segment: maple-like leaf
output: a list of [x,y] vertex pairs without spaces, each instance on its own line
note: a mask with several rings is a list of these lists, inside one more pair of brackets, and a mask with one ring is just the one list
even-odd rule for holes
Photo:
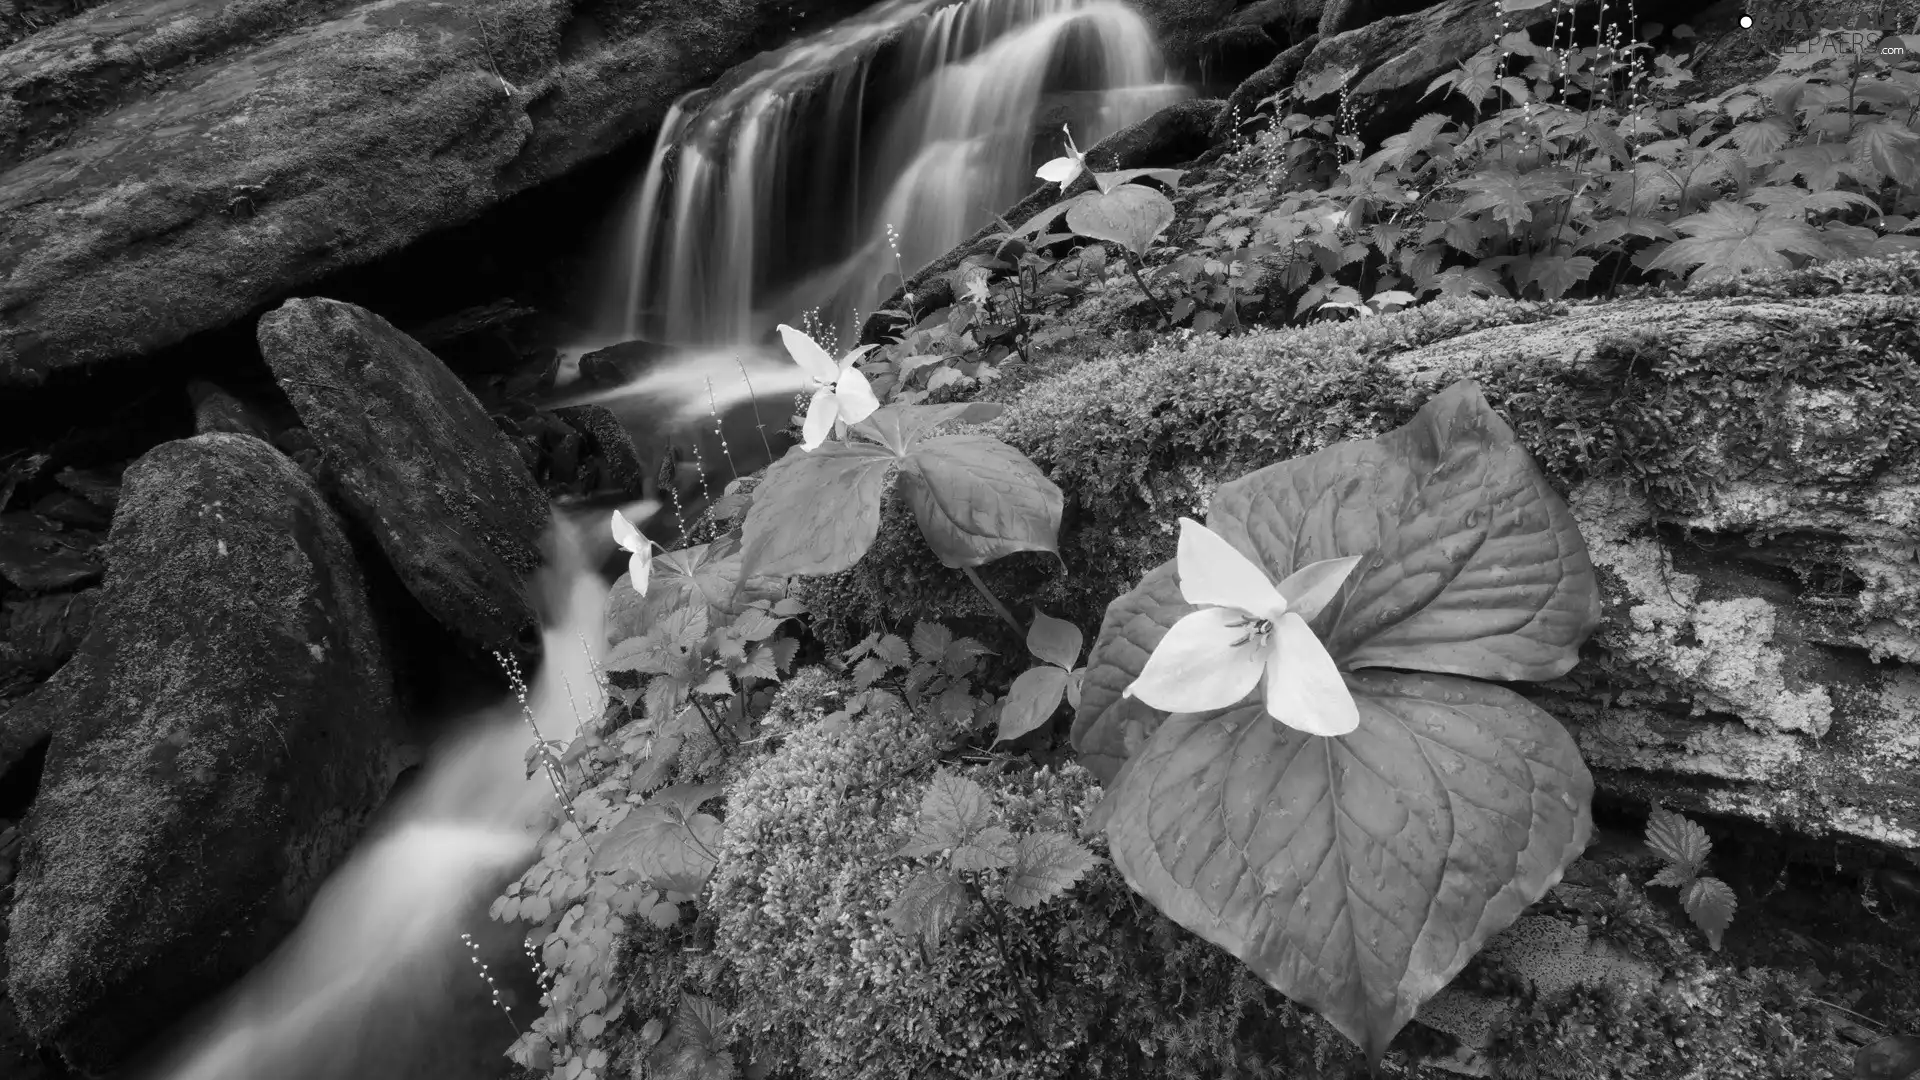
[[1788,253],[1825,259],[1833,256],[1830,248],[1797,213],[1762,211],[1722,201],[1711,204],[1706,211],[1677,220],[1673,227],[1688,237],[1673,244],[1646,265],[1650,269],[1667,269],[1700,280],[1715,280],[1751,271],[1783,270],[1793,268]]
[[1589,277],[1597,266],[1596,260],[1586,256],[1571,256],[1552,254],[1539,254],[1527,258],[1514,268],[1516,279],[1523,285],[1537,283],[1546,299],[1558,299],[1574,286]]
[[1573,190],[1561,182],[1561,170],[1543,169],[1522,174],[1510,168],[1494,168],[1455,182],[1458,186],[1473,193],[1462,205],[1463,211],[1472,212],[1490,210],[1494,218],[1516,228],[1532,219],[1533,203],[1571,194]]
[[1912,187],[1920,177],[1920,136],[1903,123],[1889,118],[1866,123],[1850,139],[1855,161],[1863,161],[1880,173],[1904,187]]

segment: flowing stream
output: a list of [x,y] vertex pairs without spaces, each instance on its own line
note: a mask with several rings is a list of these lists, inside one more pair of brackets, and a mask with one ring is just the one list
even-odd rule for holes
[[[1062,123],[1083,148],[1188,93],[1166,79],[1157,47],[1140,15],[1113,0],[886,0],[861,16],[761,58],[672,106],[614,240],[593,340],[571,351],[640,338],[678,350],[622,388],[583,399],[638,406],[674,421],[762,398],[775,428],[785,422],[784,397],[802,388],[801,371],[766,345],[774,322],[800,323],[803,310],[845,338],[905,274],[945,252],[1033,187],[1037,162],[1059,154]],[[461,934],[486,923],[485,901],[532,860],[538,835],[528,826],[555,797],[544,777],[525,778],[529,733],[518,702],[507,702],[472,719],[462,737],[432,754],[416,781],[322,889],[298,930],[199,1024],[153,1080],[451,1080],[473,1074],[446,1067],[403,1065],[405,1044],[425,1037],[406,1004],[446,994],[453,978],[478,986]],[[604,649],[605,584],[593,569],[612,546],[599,514],[579,528],[556,518],[552,559],[536,583],[553,617],[527,704],[544,735],[566,737],[601,705],[586,653]],[[530,1000],[517,1013],[521,1026],[540,1011]],[[495,1032],[504,1051],[507,1020]]]

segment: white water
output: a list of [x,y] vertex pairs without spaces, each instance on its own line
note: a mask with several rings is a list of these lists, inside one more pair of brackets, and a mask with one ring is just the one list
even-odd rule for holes
[[1037,134],[1043,158],[1059,153],[1058,128],[1035,131],[1049,91],[1064,90],[1054,100],[1083,148],[1187,94],[1186,88],[1167,83],[1158,48],[1140,15],[1113,0],[893,0],[832,30],[763,59],[757,70],[718,94],[681,99],[662,126],[648,168],[625,212],[596,326],[604,341],[642,339],[678,345],[735,346],[762,340],[776,321],[798,324],[801,311],[814,309],[847,340],[856,312],[871,312],[892,288],[888,275],[910,273],[956,245],[1032,188]]
[[[345,1062],[380,1058],[379,1048],[362,1045],[371,1036],[405,1041],[420,1035],[378,1015],[400,1003],[445,993],[446,975],[463,958],[462,931],[484,929],[461,921],[484,916],[484,899],[534,859],[538,834],[534,819],[557,799],[544,775],[527,778],[523,761],[533,738],[516,702],[507,702],[475,718],[460,737],[431,756],[414,786],[386,811],[390,822],[369,836],[320,891],[301,924],[265,964],[249,974],[179,1057],[155,1074],[162,1080],[298,1080],[342,1076]],[[551,561],[535,582],[554,621],[543,629],[543,664],[529,684],[528,705],[546,737],[571,737],[578,717],[597,717],[605,704],[588,662],[604,655],[607,587],[591,569],[612,544],[597,513],[598,533],[555,519]],[[356,1080],[391,1080],[376,1068],[356,1073]],[[538,1010],[523,1010],[518,1022],[525,1024]]]

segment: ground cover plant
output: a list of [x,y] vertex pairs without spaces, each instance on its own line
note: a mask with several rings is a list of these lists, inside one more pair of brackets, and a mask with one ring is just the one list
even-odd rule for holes
[[[1338,94],[1342,72],[1278,101],[1269,126],[1193,185],[1169,170],[1098,171],[1070,141],[1040,177],[1063,187],[1088,170],[1093,189],[1005,232],[997,251],[954,270],[954,303],[925,313],[904,297],[895,340],[846,352],[782,326],[786,348],[817,380],[798,446],[756,478],[737,479],[681,550],[660,553],[623,517],[608,525],[633,562],[613,595],[608,712],[529,750],[560,796],[540,860],[495,903],[494,917],[531,922],[546,1009],[513,1047],[515,1061],[558,1077],[853,1075],[774,998],[851,1011],[860,994],[906,994],[917,1061],[933,1075],[1056,1076],[1102,1058],[1069,1034],[1093,976],[1036,974],[1066,941],[1090,948],[1076,903],[1114,915],[1129,892],[1193,935],[1155,948],[1236,960],[1234,1017],[1270,985],[1333,1027],[1375,1066],[1417,1009],[1558,879],[1591,836],[1592,777],[1557,721],[1499,683],[1563,676],[1600,618],[1593,571],[1568,510],[1473,383],[1439,388],[1404,427],[1254,470],[1214,492],[1205,522],[1182,520],[1179,555],[1113,600],[1082,667],[1083,628],[991,591],[976,568],[1021,552],[1058,557],[1063,494],[1033,462],[989,431],[1000,407],[956,400],[1048,347],[1066,309],[1116,295],[1153,330],[1231,334],[1252,323],[1367,318],[1443,295],[1559,300],[1920,247],[1914,228],[1920,76],[1878,58],[1808,52],[1759,82],[1693,104],[1644,96],[1685,86],[1685,65],[1636,43],[1564,49],[1511,34],[1430,89],[1471,106],[1471,122],[1433,112],[1368,156],[1334,116],[1284,111]],[[846,571],[870,552],[888,499],[902,500],[940,566],[961,570],[1008,633],[969,636],[931,619],[827,653],[790,580]],[[1734,906],[1693,823],[1668,815],[1650,824],[1647,842],[1669,862],[1649,884],[1670,887],[1717,951]],[[1017,987],[1022,1017],[938,1005],[924,980],[941,970]],[[1056,722],[1067,704],[1076,762],[1034,775],[1020,741]],[[820,882],[779,861],[781,843],[818,851],[829,841],[860,847]],[[1303,1016],[1264,1014],[1297,1062],[1327,1058]],[[819,943],[841,965],[819,986],[799,969],[784,935]],[[1164,1060],[1206,1061],[1185,1035],[1168,1038]],[[1214,1054],[1245,1032],[1213,1032]]]

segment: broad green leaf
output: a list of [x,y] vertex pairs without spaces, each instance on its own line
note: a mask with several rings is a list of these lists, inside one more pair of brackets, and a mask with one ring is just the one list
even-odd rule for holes
[[874,441],[903,456],[911,452],[916,445],[936,428],[949,423],[983,424],[995,419],[1006,410],[1003,404],[985,402],[974,402],[926,406],[892,405],[883,408],[849,429],[852,433]]
[[810,452],[795,447],[767,470],[743,527],[742,575],[778,577],[835,573],[855,565],[877,537],[882,500],[889,477],[898,459],[881,447],[859,442],[830,442]]
[[1026,641],[1030,653],[1037,658],[1065,669],[1071,669],[1077,661],[1083,644],[1083,636],[1079,628],[1068,622],[1050,617],[1036,609],[1032,626],[1028,630]]
[[1372,440],[1350,442],[1259,470],[1221,487],[1210,504],[1207,526],[1260,564],[1276,582],[1308,563],[1357,554],[1365,559],[1315,624],[1342,670],[1385,667],[1503,680],[1555,679],[1576,665],[1579,647],[1601,621],[1598,588],[1587,550],[1568,509],[1472,382],[1461,382],[1437,394],[1404,426]]
[[1504,687],[1446,676],[1372,671],[1347,676],[1361,713],[1360,728],[1345,737],[1316,738],[1274,722],[1257,701],[1211,714],[1171,716],[1122,772],[1099,811],[1116,865],[1130,885],[1176,922],[1230,952],[1292,999],[1318,1012],[1377,1061],[1394,1035],[1483,945],[1549,889],[1590,838],[1592,781],[1573,740],[1551,716]]
[[1004,894],[1008,902],[1017,908],[1032,908],[1063,894],[1100,861],[1095,855],[1072,837],[1059,832],[1038,832],[1021,837],[1016,845],[1015,856],[1004,883]]
[[690,819],[701,804],[724,794],[724,787],[716,784],[677,784],[662,789],[652,794],[645,806],[666,808],[683,820]]
[[1135,184],[1123,184],[1105,193],[1087,193],[1073,201],[1066,212],[1067,225],[1081,236],[1118,243],[1136,254],[1144,254],[1150,243],[1173,222],[1175,213],[1172,203],[1159,191]]
[[1002,708],[995,742],[1007,742],[1021,737],[1046,723],[1057,709],[1066,691],[1068,671],[1052,665],[1043,665],[1024,672],[1014,680]]
[[923,797],[914,834],[907,844],[897,853],[903,857],[926,857],[959,847],[989,825],[991,816],[990,800],[985,790],[972,780],[943,769],[936,774]]
[[1146,661],[1174,623],[1198,608],[1184,602],[1173,559],[1150,571],[1135,588],[1109,604],[1082,679],[1081,698],[1070,734],[1079,762],[1110,787],[1122,764],[1143,745],[1165,715],[1136,699],[1123,697],[1124,691],[1145,667]]
[[1018,450],[994,438],[972,434],[940,436],[920,442],[903,462],[901,486],[923,535],[944,566],[970,568],[1018,551],[1055,551],[1063,504],[1061,491]]
[[[1567,509],[1471,382],[1453,385],[1428,402],[1408,425],[1372,440],[1340,443],[1318,453],[1265,468],[1222,486],[1211,502],[1207,525],[1278,581],[1310,562],[1358,554],[1364,560],[1313,625],[1341,670],[1386,667],[1505,680],[1551,680],[1570,670],[1600,617],[1597,583],[1585,546]],[[1183,601],[1171,559],[1110,605],[1092,654],[1071,738],[1083,764],[1107,781],[1162,715],[1123,693],[1172,623],[1195,609]]]
[[1920,135],[1899,120],[1883,119],[1866,123],[1852,138],[1852,146],[1880,173],[1903,187],[1913,187],[1920,178]]

